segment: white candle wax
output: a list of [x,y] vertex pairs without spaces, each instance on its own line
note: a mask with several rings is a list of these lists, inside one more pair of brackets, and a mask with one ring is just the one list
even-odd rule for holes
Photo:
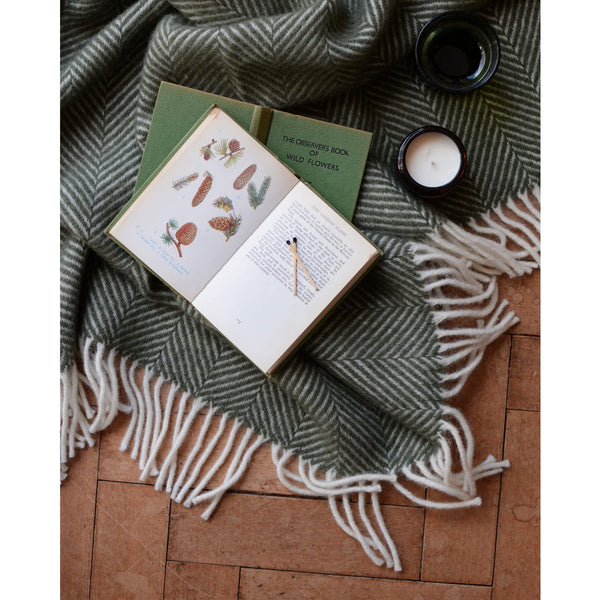
[[418,183],[427,187],[439,187],[450,183],[457,175],[461,166],[461,153],[455,141],[446,134],[439,132],[426,132],[417,136],[408,146],[405,157],[406,169],[411,177]]

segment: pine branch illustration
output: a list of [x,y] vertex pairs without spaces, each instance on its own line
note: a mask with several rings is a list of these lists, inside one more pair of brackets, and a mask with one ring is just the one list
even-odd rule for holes
[[259,196],[264,200],[264,198],[270,186],[271,181],[271,177],[269,176],[264,179],[259,192]]
[[271,181],[271,177],[266,177],[263,181],[258,192],[254,183],[250,182],[248,186],[249,204],[255,209],[261,204],[263,203],[266,194],[269,188]]
[[252,181],[248,185],[248,189],[249,203],[255,210],[257,206],[260,205],[261,201],[259,197],[257,192],[256,187]]
[[[225,167],[230,167],[235,165],[238,160],[242,157],[243,153],[243,149],[242,149],[237,152],[228,154],[224,164]],[[225,156],[220,159],[221,160],[226,157]]]
[[230,237],[236,234],[241,224],[241,217],[233,217],[231,226],[227,232],[225,232],[226,237],[226,241],[228,241]]
[[213,151],[211,148],[212,145],[216,143],[216,139],[212,139],[212,141],[208,144],[204,146],[200,149],[200,151],[203,156],[204,160],[208,160],[212,158],[214,155]]
[[220,140],[216,145],[214,149],[215,154],[219,155],[219,160],[225,160],[224,167],[232,167],[237,161],[237,160],[243,156],[243,152],[246,148],[241,147],[238,140],[229,140],[225,138]]
[[215,145],[214,150],[215,154],[217,154],[222,157],[226,156],[228,153],[228,140],[226,139],[222,139]]
[[176,220],[172,219],[166,223],[166,234],[163,234],[170,238],[172,243],[174,244],[176,248],[180,258],[182,257],[182,253],[181,251],[180,244],[177,240],[173,238],[169,229],[171,227],[176,230],[177,226]]
[[193,181],[198,178],[198,173],[192,173],[192,174],[181,178],[177,180],[173,181],[172,187],[177,190],[181,189],[183,187],[192,181]]

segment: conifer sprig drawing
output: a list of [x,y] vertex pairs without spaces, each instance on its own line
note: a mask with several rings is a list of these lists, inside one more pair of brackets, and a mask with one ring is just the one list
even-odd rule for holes
[[181,189],[184,186],[198,178],[198,173],[193,173],[189,175],[173,181],[172,187],[177,190]]
[[216,145],[214,149],[215,154],[219,155],[219,160],[225,160],[224,167],[232,167],[243,155],[245,148],[241,147],[239,141],[235,139],[230,141],[227,139],[221,139]]
[[263,203],[266,194],[269,188],[271,181],[271,177],[267,176],[264,179],[259,189],[257,190],[256,186],[252,181],[248,185],[248,197],[250,206],[255,210],[259,205]]
[[161,235],[162,242],[169,246],[174,244],[180,257],[182,257],[181,246],[185,246],[191,244],[195,239],[197,232],[197,226],[191,222],[186,223],[180,227],[175,219],[170,219],[166,224],[166,232]]
[[212,158],[214,156],[214,152],[210,147],[216,143],[216,139],[212,139],[212,141],[208,144],[204,146],[200,149],[200,151],[203,156],[204,160],[208,160]]

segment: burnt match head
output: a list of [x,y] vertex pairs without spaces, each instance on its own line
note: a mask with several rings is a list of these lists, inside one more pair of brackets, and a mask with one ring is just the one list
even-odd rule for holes
[[293,243],[296,244],[297,242],[297,238],[295,237],[293,237]]
[[291,242],[288,240],[286,240],[286,243],[287,245],[291,245]]

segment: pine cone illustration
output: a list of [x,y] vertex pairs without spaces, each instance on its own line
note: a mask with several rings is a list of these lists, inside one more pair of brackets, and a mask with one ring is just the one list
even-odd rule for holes
[[204,173],[204,178],[195,195],[192,201],[192,206],[194,207],[201,203],[204,199],[210,190],[212,186],[212,182],[213,180],[211,175],[208,171]]
[[257,169],[257,164],[252,164],[243,171],[236,179],[233,184],[233,189],[239,190],[243,188],[250,180],[255,173]]
[[226,217],[215,217],[209,221],[209,225],[214,229],[223,232],[226,238],[226,241],[237,232],[241,223],[241,217],[237,217],[233,215]]
[[[197,232],[197,226],[191,222],[186,223],[180,227],[174,218],[166,223],[166,233],[162,233],[162,241],[167,245],[174,244],[180,257],[182,257],[181,246],[185,246],[191,244],[195,239]],[[172,234],[171,229],[176,230],[174,238]]]
[[223,216],[212,218],[209,222],[209,224],[213,229],[224,232],[228,230],[232,227],[234,221],[233,217],[224,217]]
[[240,146],[239,140],[233,140],[229,141],[227,138],[222,139],[215,145],[214,150],[215,154],[219,155],[219,160],[224,160],[224,167],[232,167],[243,155],[244,148]]
[[176,239],[180,244],[185,246],[191,244],[194,240],[196,236],[197,232],[197,227],[193,222],[188,222],[181,226],[177,231],[175,235]]

